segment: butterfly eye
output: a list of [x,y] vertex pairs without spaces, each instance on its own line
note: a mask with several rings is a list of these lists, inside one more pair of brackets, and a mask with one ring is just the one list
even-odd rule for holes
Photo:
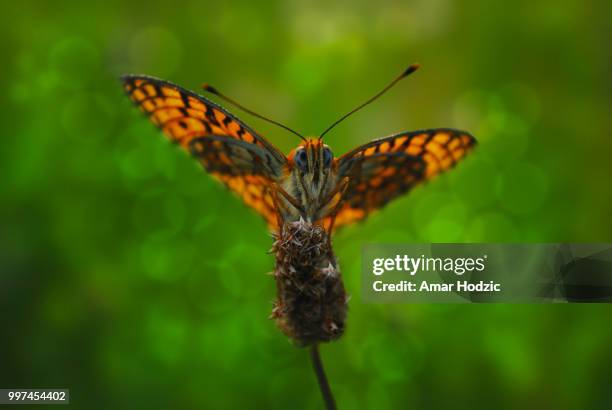
[[301,171],[306,172],[308,168],[308,161],[306,151],[303,149],[301,149],[296,152],[294,159],[296,164],[299,168]]
[[333,158],[333,154],[331,150],[329,148],[325,147],[323,151],[323,163],[325,168],[329,168],[331,165]]

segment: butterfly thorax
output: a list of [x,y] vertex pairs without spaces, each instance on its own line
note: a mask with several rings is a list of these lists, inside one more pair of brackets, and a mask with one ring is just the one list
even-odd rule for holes
[[338,175],[337,166],[330,148],[317,138],[309,138],[288,155],[287,167],[281,185],[284,190],[291,198],[283,197],[280,208],[284,221],[296,221],[302,218],[310,222],[316,222],[329,215],[339,200],[339,195],[337,195]]

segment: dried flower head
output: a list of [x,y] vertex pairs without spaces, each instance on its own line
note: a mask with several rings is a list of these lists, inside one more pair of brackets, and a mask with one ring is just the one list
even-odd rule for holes
[[276,257],[274,276],[277,283],[278,298],[274,305],[272,315],[281,330],[299,345],[305,346],[320,342],[327,342],[338,338],[343,334],[347,307],[347,298],[336,258],[333,253],[328,232],[321,226],[301,219],[298,221],[285,223],[275,238],[272,250]]

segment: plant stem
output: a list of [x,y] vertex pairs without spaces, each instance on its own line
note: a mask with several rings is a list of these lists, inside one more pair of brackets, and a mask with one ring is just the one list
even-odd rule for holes
[[317,378],[321,393],[323,397],[327,410],[335,410],[337,409],[335,401],[328,381],[325,373],[319,351],[318,344],[313,344],[311,348],[311,359],[314,370]]

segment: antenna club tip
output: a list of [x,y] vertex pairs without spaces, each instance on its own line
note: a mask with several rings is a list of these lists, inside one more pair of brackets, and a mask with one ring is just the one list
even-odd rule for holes
[[419,63],[415,63],[413,64],[412,64],[406,69],[402,75],[402,77],[406,76],[418,70],[421,66]]
[[218,95],[218,91],[212,86],[207,83],[203,83],[201,87],[202,87],[202,89],[206,91],[211,93],[216,94]]

